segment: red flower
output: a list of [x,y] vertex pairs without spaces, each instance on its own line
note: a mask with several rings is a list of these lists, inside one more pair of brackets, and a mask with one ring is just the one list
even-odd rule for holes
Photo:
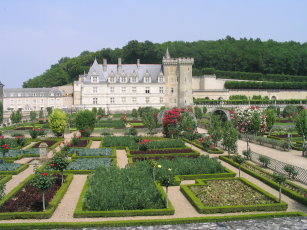
[[45,176],[49,175],[46,173],[41,174],[44,176]]
[[89,127],[88,130],[91,130]]
[[85,132],[83,129],[81,132]]
[[51,164],[51,167],[54,167],[55,165],[56,164]]

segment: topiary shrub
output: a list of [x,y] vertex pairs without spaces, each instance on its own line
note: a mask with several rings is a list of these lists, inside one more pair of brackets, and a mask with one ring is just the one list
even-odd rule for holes
[[81,136],[90,136],[95,127],[96,119],[96,115],[94,112],[87,110],[82,110],[84,111],[80,111],[77,113],[75,122],[76,124],[76,128],[78,129],[81,134]]
[[270,158],[265,156],[259,156],[259,160],[263,165],[263,167],[267,167],[270,163]]

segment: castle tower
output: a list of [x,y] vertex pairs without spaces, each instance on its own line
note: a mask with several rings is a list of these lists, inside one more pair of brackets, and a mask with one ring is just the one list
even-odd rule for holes
[[0,101],[3,101],[3,93],[4,83],[3,85],[0,81]]
[[192,66],[194,62],[194,58],[171,58],[169,51],[167,49],[162,61],[164,74],[165,78],[165,105],[168,107],[181,107],[189,105],[192,105],[193,101],[192,92]]

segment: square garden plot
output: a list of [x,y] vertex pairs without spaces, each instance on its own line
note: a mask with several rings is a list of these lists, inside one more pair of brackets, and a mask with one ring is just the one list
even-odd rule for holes
[[4,175],[17,174],[21,172],[30,166],[28,165],[30,164],[21,164],[13,163],[9,163],[3,162],[5,163],[0,163],[0,175]]
[[69,153],[73,153],[72,157],[74,158],[83,157],[116,157],[116,150],[113,148],[106,148],[90,149],[84,148],[86,149],[78,148],[74,148],[76,149],[71,149],[70,148]]
[[65,182],[61,186],[61,175],[55,175],[56,179],[56,183],[51,186],[50,188],[45,191],[46,207],[45,211],[42,210],[42,193],[39,189],[35,188],[31,185],[31,179],[35,176],[32,175],[22,182],[3,198],[0,202],[0,219],[39,219],[50,218],[52,214],[61,200],[68,188],[72,180],[73,175],[65,176]]
[[233,178],[229,179],[219,179],[197,180],[198,184],[192,185],[182,185],[181,190],[183,193],[196,209],[200,213],[224,213],[237,212],[260,211],[283,211],[287,209],[287,203],[278,201],[278,198],[260,188],[243,178]]
[[39,148],[31,148],[29,149],[20,150],[22,149],[15,150],[17,149],[13,150],[10,149],[5,155],[5,159],[10,159],[14,160],[19,159],[25,157],[38,157],[40,153],[39,152]]

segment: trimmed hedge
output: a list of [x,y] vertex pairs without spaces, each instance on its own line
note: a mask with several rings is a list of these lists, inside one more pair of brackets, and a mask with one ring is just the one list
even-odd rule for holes
[[[45,219],[50,218],[58,205],[66,192],[73,178],[73,175],[68,175],[64,183],[59,189],[53,198],[49,203],[47,206],[46,210],[43,212],[10,212],[0,213],[0,218],[1,220],[8,219]],[[17,186],[3,198],[0,202],[0,207],[7,201],[9,200],[21,189],[35,176],[31,175],[27,178]],[[1,226],[3,226],[2,223]]]
[[8,182],[12,177],[12,175],[8,175],[6,176],[0,175],[4,177],[1,179],[0,180],[0,184],[4,184]]
[[219,149],[215,150],[207,149],[198,143],[197,142],[188,140],[189,139],[182,138],[184,141],[193,145],[196,147],[201,149],[209,153],[214,154],[223,154],[224,152],[223,150]]
[[301,89],[306,90],[307,88],[307,82],[273,82],[265,81],[261,82],[251,81],[226,81],[224,85],[225,88],[228,89]]
[[248,214],[240,215],[218,216],[195,217],[189,218],[160,219],[140,220],[134,220],[112,221],[86,222],[61,222],[31,223],[5,223],[0,225],[0,230],[21,230],[44,229],[67,228],[73,229],[71,228],[109,227],[115,227],[138,226],[165,225],[185,224],[194,223],[218,222],[242,220],[259,219],[290,217],[306,216],[306,214],[302,212],[279,212],[275,213],[269,212],[271,213]]
[[[193,99],[194,104],[199,105],[218,105],[222,103],[225,105],[247,105],[249,104],[249,100],[222,100],[224,101],[218,100],[213,100],[201,98],[195,98],[197,99]],[[282,104],[307,104],[307,99],[294,99],[274,100],[270,100],[262,99],[260,100],[250,100],[250,104],[255,105],[259,105],[263,104],[270,105],[275,105],[275,101],[277,105]]]
[[[114,217],[135,216],[143,216],[164,215],[173,215],[175,211],[173,206],[171,202],[169,201],[168,200],[169,208],[159,209],[154,209],[132,210],[125,210],[103,211],[84,211],[83,208],[83,201],[86,191],[89,187],[88,183],[88,179],[83,188],[74,213],[74,218],[79,218],[90,217],[90,218],[97,217]],[[158,184],[156,184],[157,188],[161,193],[161,194],[164,200],[166,196],[166,195],[162,187]]]
[[14,171],[0,171],[0,175],[14,175],[18,174],[23,171],[29,167],[29,164],[25,163],[27,164],[24,164]]
[[238,212],[259,211],[283,211],[287,210],[288,204],[283,201],[279,202],[277,197],[274,196],[243,178],[232,178],[224,179],[217,178],[209,180],[239,180],[248,186],[252,188],[258,192],[266,196],[277,203],[270,204],[262,204],[246,205],[230,206],[208,207],[204,206],[203,204],[190,189],[189,187],[194,186],[203,186],[207,180],[197,180],[197,184],[191,185],[180,185],[180,189],[185,196],[191,203],[199,213],[205,214],[220,213]]
[[[241,170],[258,179],[266,184],[271,187],[279,191],[279,184],[272,180],[264,176],[260,175],[253,171],[248,169],[249,168],[244,167],[244,165],[241,165]],[[305,197],[283,186],[281,186],[281,189],[282,193],[293,199],[306,206],[307,206],[307,197]],[[230,164],[235,167],[239,168],[239,165],[235,162],[227,157],[223,156],[220,156],[219,158],[224,161]],[[305,189],[297,185],[287,180],[286,179],[286,183],[288,183],[292,185],[301,189]],[[252,166],[255,167],[257,169],[262,171],[268,174],[270,174],[271,173],[267,172],[260,168],[256,166]]]

